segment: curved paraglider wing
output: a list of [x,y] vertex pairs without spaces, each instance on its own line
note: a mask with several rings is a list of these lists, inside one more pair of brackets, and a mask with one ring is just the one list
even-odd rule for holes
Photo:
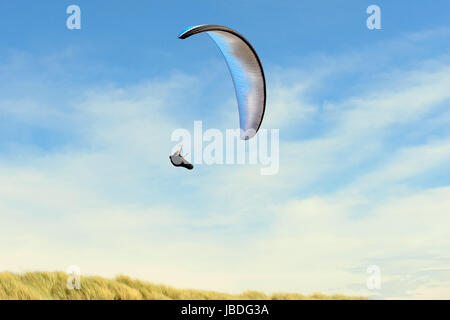
[[200,26],[189,27],[179,35],[179,39],[185,39],[196,34],[206,32],[215,42],[223,54],[226,60],[234,83],[239,109],[239,113],[241,133],[241,139],[246,140],[250,139],[256,134],[260,127],[264,116],[266,100],[266,88],[264,72],[260,61],[256,52],[248,41],[241,35],[237,32],[227,27],[216,25],[198,25]]

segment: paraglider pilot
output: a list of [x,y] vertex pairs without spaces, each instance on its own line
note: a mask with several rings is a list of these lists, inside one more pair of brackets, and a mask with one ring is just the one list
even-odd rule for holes
[[187,155],[183,156],[181,155],[182,149],[182,145],[179,150],[176,151],[173,155],[169,156],[171,163],[176,167],[183,167],[189,170],[191,170],[195,167],[184,158]]

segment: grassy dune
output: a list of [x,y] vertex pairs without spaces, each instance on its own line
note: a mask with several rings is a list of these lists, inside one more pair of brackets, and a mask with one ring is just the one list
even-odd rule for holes
[[118,276],[114,280],[97,277],[81,277],[81,290],[70,290],[66,288],[67,274],[60,272],[33,272],[22,274],[16,274],[5,272],[0,274],[0,300],[190,300],[217,300],[221,299],[228,300],[246,300],[250,299],[261,300],[322,300],[365,299],[358,297],[347,297],[343,295],[337,295],[329,296],[318,294],[307,296],[299,294],[274,294],[270,296],[257,292],[249,291],[236,295],[207,291],[184,289],[177,289],[170,287],[132,279],[125,276]]

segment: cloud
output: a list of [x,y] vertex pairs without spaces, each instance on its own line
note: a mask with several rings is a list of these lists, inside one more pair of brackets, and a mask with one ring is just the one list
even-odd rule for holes
[[[450,189],[446,187],[388,200],[383,203],[371,203],[367,206],[367,198],[338,195],[315,197],[292,201],[277,210],[279,217],[272,230],[267,236],[267,240],[261,243],[261,252],[264,256],[263,260],[273,262],[261,268],[272,270],[278,265],[291,275],[290,281],[310,292],[318,286],[317,278],[310,278],[309,270],[315,269],[330,281],[320,281],[320,290],[326,292],[333,291],[333,285],[342,288],[360,278],[359,285],[352,288],[355,293],[367,295],[380,294],[387,298],[395,296],[410,285],[411,280],[417,278],[418,268],[445,268],[449,257],[444,255],[450,246],[446,236],[449,221],[450,197]],[[381,269],[384,284],[386,288],[379,292],[371,292],[365,288],[366,268],[370,265],[378,265]],[[423,270],[421,274],[437,280],[434,274],[429,270]],[[444,289],[447,282],[442,282],[439,288]],[[411,277],[407,281],[401,277]]]

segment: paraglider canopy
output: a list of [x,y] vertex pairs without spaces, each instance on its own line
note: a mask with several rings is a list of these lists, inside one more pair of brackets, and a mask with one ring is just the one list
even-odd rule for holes
[[236,31],[227,27],[216,25],[200,25],[185,29],[179,36],[180,39],[185,39],[196,34],[206,32],[215,42],[223,54],[229,68],[234,83],[239,109],[239,113],[241,133],[241,139],[246,140],[252,138],[258,131],[263,120],[265,110],[266,98],[266,88],[264,72],[259,57],[249,41]]

